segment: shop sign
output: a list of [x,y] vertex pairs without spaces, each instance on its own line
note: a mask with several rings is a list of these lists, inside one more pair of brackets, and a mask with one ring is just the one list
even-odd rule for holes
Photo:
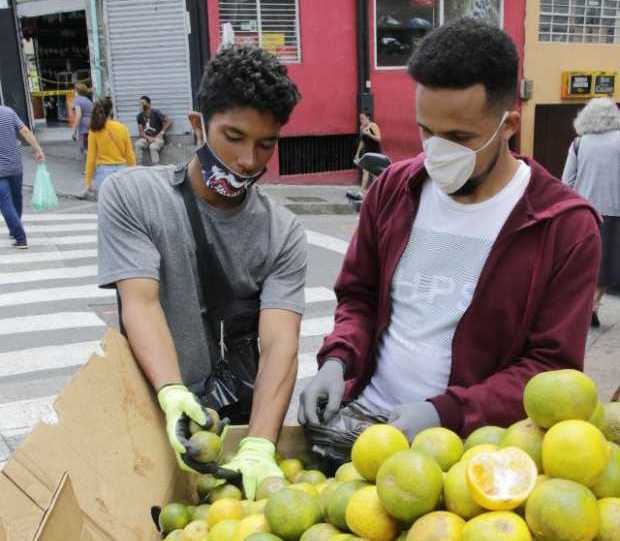
[[616,72],[599,72],[595,74],[594,91],[594,95],[608,96],[612,96],[615,92],[615,82]]
[[615,89],[615,84],[616,72],[598,71],[567,71],[562,73],[562,99],[588,99],[593,97],[614,95]]
[[275,53],[277,50],[285,45],[285,34],[281,33],[268,32],[264,32],[261,37],[261,46],[266,50]]

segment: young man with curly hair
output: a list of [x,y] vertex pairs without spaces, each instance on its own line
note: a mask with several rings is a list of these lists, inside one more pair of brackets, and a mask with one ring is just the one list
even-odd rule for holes
[[172,166],[134,168],[109,177],[101,191],[99,203],[99,286],[117,288],[122,302],[122,322],[135,357],[155,390],[167,420],[167,433],[180,466],[187,470],[186,449],[176,433],[178,420],[184,416],[204,425],[207,418],[198,398],[219,360],[220,346],[227,347],[228,328],[217,329],[218,337],[203,319],[209,298],[219,294],[207,284],[203,291],[197,254],[187,197],[194,201],[208,242],[227,279],[235,299],[256,299],[257,334],[261,345],[250,415],[232,400],[227,412],[239,423],[249,422],[249,435],[228,467],[242,473],[247,497],[252,499],[256,487],[264,477],[282,474],[276,464],[274,444],[286,413],[296,378],[300,324],[304,306],[304,289],[307,258],[305,236],[299,221],[288,210],[277,205],[254,186],[275,151],[281,128],[286,124],[300,96],[285,67],[271,54],[248,45],[224,48],[207,66],[200,89],[200,111],[204,119],[206,140],[184,171]]
[[522,405],[523,385],[539,371],[566,368],[582,369],[600,252],[597,214],[587,202],[532,160],[510,153],[509,141],[519,128],[520,113],[515,109],[519,59],[515,45],[502,30],[480,21],[465,18],[439,28],[427,36],[409,62],[409,72],[416,83],[416,115],[425,153],[392,166],[369,190],[361,211],[359,227],[348,250],[336,287],[338,299],[334,332],[327,338],[318,356],[321,369],[301,396],[300,421],[311,426],[326,422],[329,427],[350,426],[347,420],[366,412],[395,424],[411,438],[427,427],[444,426],[464,436],[482,425],[506,426],[525,416]]

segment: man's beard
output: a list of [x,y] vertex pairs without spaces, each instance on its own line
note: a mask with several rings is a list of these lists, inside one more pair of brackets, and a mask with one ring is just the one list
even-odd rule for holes
[[450,196],[469,196],[476,192],[479,187],[484,183],[497,164],[501,155],[502,147],[501,142],[493,159],[485,170],[479,174],[470,178],[460,189],[450,194]]

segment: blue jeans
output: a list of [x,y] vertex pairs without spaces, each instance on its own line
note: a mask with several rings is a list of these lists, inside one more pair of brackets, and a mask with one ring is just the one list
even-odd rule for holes
[[99,192],[103,183],[108,176],[127,167],[126,165],[122,165],[98,165],[96,168],[94,178],[94,186],[96,191]]
[[7,225],[10,234],[18,241],[26,241],[26,235],[21,221],[22,209],[23,205],[22,192],[23,174],[0,177],[0,211]]

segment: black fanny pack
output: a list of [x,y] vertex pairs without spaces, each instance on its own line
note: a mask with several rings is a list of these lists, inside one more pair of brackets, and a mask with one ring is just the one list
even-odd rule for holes
[[200,285],[199,296],[203,302],[203,325],[212,363],[212,373],[204,380],[190,387],[205,406],[215,409],[224,417],[228,417],[233,424],[247,424],[250,415],[255,381],[258,369],[259,354],[258,335],[258,323],[260,307],[259,297],[241,299],[236,297],[212,244],[208,241],[188,175],[185,168],[183,182],[180,186],[195,242],[198,273]]

